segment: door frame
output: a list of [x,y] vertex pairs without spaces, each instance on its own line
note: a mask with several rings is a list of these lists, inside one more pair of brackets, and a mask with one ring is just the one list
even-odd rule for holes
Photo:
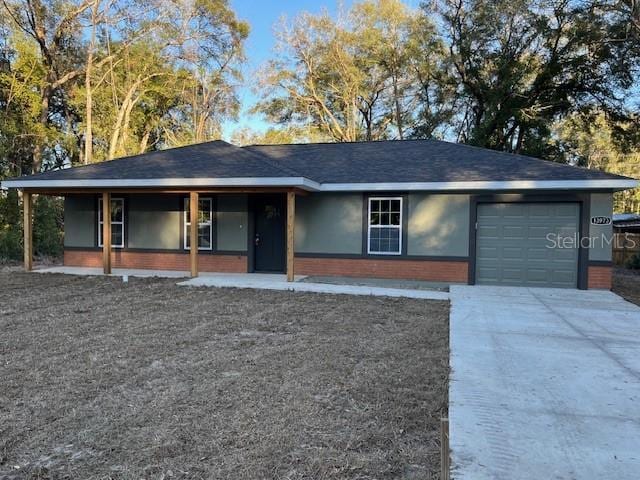
[[586,193],[559,194],[555,191],[548,194],[542,192],[535,194],[496,194],[472,195],[470,199],[469,244],[469,258],[468,281],[470,285],[476,285],[476,260],[477,214],[478,204],[491,203],[579,203],[579,235],[577,275],[577,289],[587,290],[588,280],[588,249],[582,246],[582,238],[588,238],[589,234],[590,198],[590,194]]
[[[249,194],[247,203],[248,207],[247,255],[248,263],[248,273],[286,273],[287,225],[286,219],[287,217],[287,208],[286,193],[282,193],[278,192],[274,193],[269,192],[265,193]],[[260,271],[256,270],[255,238],[256,226],[256,209],[264,203],[261,199],[266,197],[282,197],[284,218],[283,227],[284,234],[283,237],[284,266],[282,272],[276,271]]]

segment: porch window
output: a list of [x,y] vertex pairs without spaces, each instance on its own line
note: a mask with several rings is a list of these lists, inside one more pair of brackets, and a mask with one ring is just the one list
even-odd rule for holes
[[402,197],[369,197],[368,232],[368,254],[394,255],[400,255],[402,246]]
[[[198,250],[212,250],[212,233],[213,229],[212,214],[212,198],[199,198],[198,226]],[[190,202],[188,197],[184,202],[184,248],[190,251]]]
[[[124,243],[125,229],[124,222],[125,218],[124,207],[124,198],[111,198],[111,243],[113,248],[124,248]],[[102,198],[99,198],[98,203],[98,246],[103,247],[103,217]]]

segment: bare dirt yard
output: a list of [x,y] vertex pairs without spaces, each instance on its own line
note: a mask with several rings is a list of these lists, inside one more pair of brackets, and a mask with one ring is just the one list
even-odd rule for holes
[[629,301],[637,305],[640,305],[640,271],[627,269],[626,268],[616,267],[613,274],[612,291]]
[[146,479],[253,478],[303,479],[436,478],[439,467],[439,419],[446,414],[448,373],[448,302],[230,289],[202,289],[177,287],[174,280],[132,279],[126,284],[117,278],[79,277],[3,270],[0,276],[0,479]]

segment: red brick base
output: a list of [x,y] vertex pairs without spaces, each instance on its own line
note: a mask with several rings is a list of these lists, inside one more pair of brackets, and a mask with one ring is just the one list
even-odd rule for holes
[[[464,283],[468,283],[468,263],[464,261],[369,259],[323,258],[295,257],[295,273],[299,275],[313,275],[382,278]],[[187,253],[116,251],[112,255],[113,268],[124,268],[189,271],[189,257]],[[199,254],[199,270],[203,272],[246,273],[248,269],[248,258],[244,255],[233,255]],[[102,267],[102,252],[98,250],[64,250],[64,266],[97,267]],[[612,268],[608,266],[589,266],[588,271],[588,289],[611,289],[612,275]]]
[[[190,270],[189,261],[189,255],[185,253],[116,251],[112,252],[112,267],[117,268],[150,269],[163,270],[175,270],[186,271]],[[243,255],[222,255],[200,254],[198,261],[200,272],[247,273],[248,269],[247,257]],[[64,266],[102,267],[102,252],[95,250],[64,250]]]
[[612,286],[612,267],[606,266],[588,266],[588,289],[603,289],[610,290]]
[[350,259],[295,257],[295,273],[302,275],[313,275],[363,277],[397,279],[450,282],[468,283],[468,263],[464,261],[404,260]]

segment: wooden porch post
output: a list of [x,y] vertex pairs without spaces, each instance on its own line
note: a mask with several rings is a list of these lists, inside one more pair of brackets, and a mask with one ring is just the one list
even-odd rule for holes
[[190,192],[190,265],[191,277],[198,277],[198,220],[199,198],[198,192]]
[[33,253],[32,240],[32,194],[26,191],[23,191],[23,223],[24,243],[23,247],[24,257],[24,267],[25,271],[31,271],[33,266],[32,257]]
[[111,239],[111,194],[108,192],[103,192],[102,199],[102,216],[103,222],[102,229],[103,251],[103,270],[104,274],[111,274]]
[[295,273],[294,262],[294,256],[295,236],[294,232],[295,228],[295,192],[290,190],[287,194],[287,282],[293,282]]

